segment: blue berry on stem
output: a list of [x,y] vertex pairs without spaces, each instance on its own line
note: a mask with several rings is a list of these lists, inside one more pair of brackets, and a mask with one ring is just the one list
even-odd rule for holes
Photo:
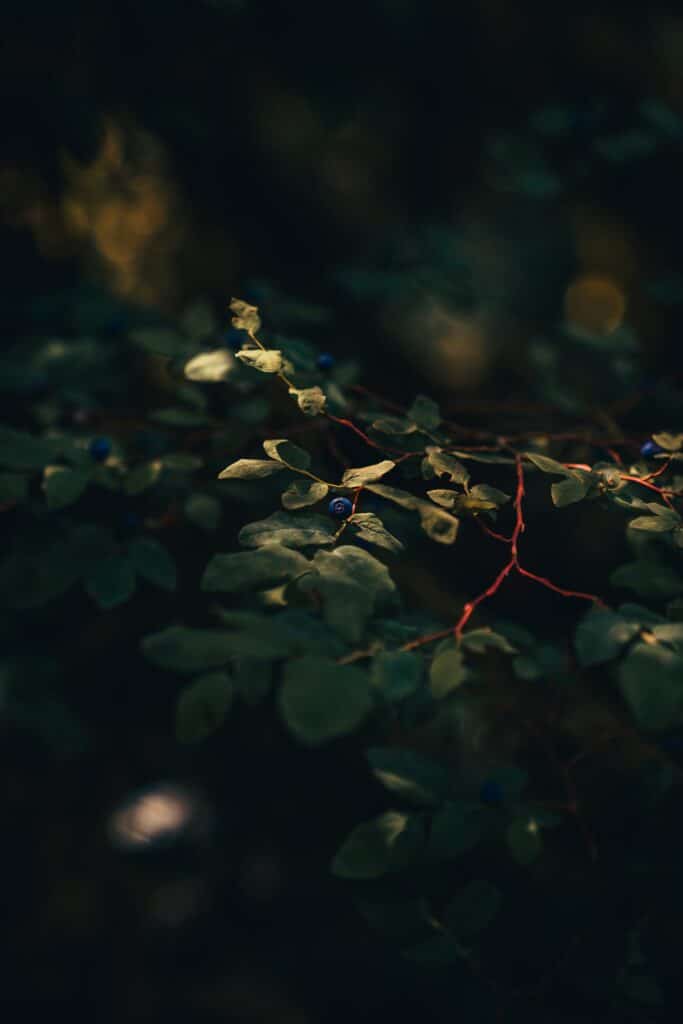
[[317,363],[318,369],[325,371],[332,369],[335,364],[334,356],[330,353],[322,353],[318,356]]
[[482,785],[480,791],[480,798],[483,803],[490,804],[497,804],[502,802],[504,798],[504,794],[503,789],[499,782],[493,779],[487,779]]
[[329,514],[335,518],[346,519],[352,513],[353,507],[352,503],[347,497],[336,497],[331,500],[328,507]]
[[654,456],[663,452],[662,448],[652,440],[647,440],[642,446],[639,453],[645,458],[649,458]]
[[112,443],[109,437],[96,437],[91,442],[89,448],[90,455],[95,461],[102,462],[106,460],[112,451]]

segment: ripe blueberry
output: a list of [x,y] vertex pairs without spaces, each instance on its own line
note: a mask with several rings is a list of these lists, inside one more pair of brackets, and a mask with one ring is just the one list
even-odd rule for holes
[[112,444],[110,438],[106,437],[97,437],[92,440],[89,447],[89,451],[91,456],[95,461],[102,462],[106,460],[110,454],[112,449]]
[[352,512],[353,506],[351,501],[345,497],[336,497],[331,500],[328,507],[329,514],[335,518],[344,519],[348,517]]
[[121,527],[127,530],[136,530],[141,524],[141,518],[138,513],[130,510],[124,512],[121,518]]
[[480,799],[483,803],[490,804],[496,804],[501,803],[504,797],[503,789],[499,782],[493,779],[486,779],[482,785],[480,791]]
[[639,453],[645,458],[649,458],[660,453],[664,450],[652,440],[647,440],[642,446]]
[[333,368],[335,361],[334,356],[330,353],[321,353],[317,359],[317,367],[322,371],[327,371]]

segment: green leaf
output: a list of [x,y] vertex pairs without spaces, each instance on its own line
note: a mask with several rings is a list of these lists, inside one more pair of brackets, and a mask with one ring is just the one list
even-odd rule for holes
[[187,379],[198,382],[221,382],[227,380],[235,368],[235,358],[227,348],[222,348],[203,352],[196,355],[187,362],[184,367],[184,374]]
[[369,553],[354,546],[344,545],[329,552],[318,551],[313,560],[313,573],[302,577],[298,585],[307,592],[314,591],[322,599],[324,621],[348,643],[355,644],[361,640],[367,623],[376,612],[388,606],[395,607],[397,595],[396,587],[386,567]]
[[437,403],[428,397],[422,395],[418,395],[407,412],[407,418],[413,422],[421,429],[428,432],[436,430],[440,424],[442,417]]
[[570,504],[583,500],[587,495],[590,485],[590,480],[586,478],[582,478],[578,477],[570,477],[560,482],[553,483],[551,486],[551,496],[553,503],[556,507],[564,507]]
[[661,731],[683,724],[683,658],[660,644],[639,643],[635,645],[619,667],[618,676],[621,692],[639,726],[648,731]]
[[356,537],[367,542],[394,553],[402,551],[404,547],[400,541],[385,528],[381,520],[373,513],[355,513],[348,518],[347,523],[352,526]]
[[435,489],[427,491],[428,498],[441,507],[447,509],[451,510],[455,508],[456,503],[461,496],[459,492],[448,489]]
[[494,506],[498,507],[506,503],[510,500],[510,496],[504,492],[492,486],[485,484],[477,484],[470,489],[470,496],[483,501],[491,502]]
[[133,468],[126,476],[124,482],[124,490],[127,495],[136,495],[143,492],[153,486],[160,477],[163,467],[161,460],[156,460],[151,462],[143,463]]
[[501,634],[495,632],[488,628],[480,628],[464,632],[461,639],[461,647],[474,653],[484,653],[486,649],[492,648],[500,651],[506,654],[517,654],[517,649]]
[[543,844],[540,829],[534,819],[518,818],[511,822],[506,831],[506,840],[508,848],[514,860],[520,865],[527,866],[536,861],[542,852]]
[[326,398],[325,394],[319,386],[314,386],[303,389],[289,388],[289,394],[296,397],[297,403],[299,408],[304,415],[313,416],[320,414],[325,408],[326,402]]
[[403,866],[404,859],[400,841],[409,831],[412,821],[409,815],[393,811],[388,811],[380,816],[355,827],[339,849],[332,862],[331,869],[334,875],[341,878],[358,880],[378,878],[397,867]]
[[289,510],[295,510],[313,505],[325,498],[329,489],[327,484],[319,481],[311,481],[305,479],[293,481],[282,495],[281,500],[284,507]]
[[49,465],[45,467],[42,487],[46,495],[48,508],[59,509],[72,505],[84,492],[89,482],[89,474],[63,466]]
[[387,700],[394,701],[402,700],[414,693],[419,687],[422,680],[424,665],[422,657],[414,652],[404,651],[382,651],[373,658],[371,674],[372,683],[384,696]]
[[549,457],[533,452],[524,452],[523,456],[544,473],[560,475],[570,477],[575,475],[572,471],[557,461]]
[[263,449],[270,458],[278,461],[291,468],[302,470],[308,470],[310,467],[311,459],[309,453],[285,439],[276,439],[263,441]]
[[375,464],[358,468],[352,468],[345,471],[341,481],[344,486],[351,488],[359,487],[369,483],[372,483],[380,479],[393,469],[395,468],[395,463],[390,460],[385,460]]
[[438,861],[450,861],[473,849],[483,837],[484,819],[480,805],[460,800],[455,800],[445,804],[433,817],[429,839],[429,854],[432,859]]
[[136,584],[135,572],[131,563],[128,559],[120,556],[112,556],[100,562],[89,571],[85,579],[85,589],[89,596],[103,609],[108,610],[127,602],[135,592]]
[[459,526],[459,519],[440,508],[436,508],[427,502],[421,500],[417,507],[422,529],[431,540],[446,545],[450,545],[454,543],[457,537]]
[[683,622],[673,622],[671,623],[656,624],[651,627],[651,631],[658,642],[670,644],[679,650],[683,645]]
[[9,473],[0,473],[0,504],[23,502],[28,497],[28,479],[24,475]]
[[263,350],[259,348],[252,348],[250,349],[242,349],[235,354],[238,359],[246,365],[263,373],[274,374],[282,373],[284,366],[284,362],[282,352],[278,350]]
[[293,516],[285,512],[276,512],[267,518],[247,525],[241,529],[238,538],[241,545],[248,547],[259,547],[276,543],[289,547],[305,547],[331,544],[334,540],[335,526],[325,517],[311,513]]
[[410,435],[416,432],[417,426],[415,423],[404,417],[383,416],[372,420],[372,428],[378,432],[392,436]]
[[665,564],[661,564],[642,558],[621,566],[611,574],[610,581],[613,585],[631,590],[643,598],[656,600],[661,599],[673,598],[683,593],[683,581],[673,568]]
[[469,481],[469,472],[455,457],[442,451],[439,447],[430,446],[426,448],[426,456],[422,464],[423,472],[426,477],[435,476],[439,477],[446,476],[451,482],[463,485]]
[[176,712],[176,736],[181,743],[190,743],[200,741],[219,729],[229,712],[233,698],[233,685],[227,673],[219,671],[200,676],[182,691],[179,697]]
[[210,629],[202,629],[179,626],[172,626],[143,638],[142,647],[145,656],[158,667],[182,673],[195,673],[224,666],[235,656],[235,650],[231,635],[226,630]]
[[310,655],[289,661],[285,666],[283,683],[279,695],[279,705],[285,723],[294,736],[307,745],[314,746],[354,731],[368,715],[373,705],[369,687],[369,676],[353,665],[341,665],[324,657]]
[[575,644],[579,666],[586,667],[602,664],[616,658],[623,648],[639,631],[639,624],[625,619],[620,615],[609,609],[592,607],[577,627]]
[[300,553],[278,544],[270,544],[253,551],[214,555],[208,564],[201,580],[202,591],[231,593],[253,588],[265,588],[277,585],[299,576],[311,568],[311,563]]
[[460,686],[465,680],[467,676],[467,670],[464,663],[462,652],[454,647],[436,655],[431,664],[429,674],[431,693],[436,700],[442,699]]
[[186,518],[195,525],[209,532],[216,530],[220,523],[222,515],[222,509],[220,501],[215,497],[202,493],[196,492],[189,495],[184,504],[184,513]]
[[259,479],[273,475],[273,474],[281,471],[286,467],[281,462],[274,460],[241,459],[223,469],[218,475],[218,479]]
[[151,538],[137,538],[129,545],[128,554],[135,571],[141,576],[158,587],[170,591],[175,590],[177,585],[177,574],[175,562],[166,548],[158,540]]
[[444,917],[448,929],[459,938],[468,938],[486,929],[496,917],[502,904],[502,895],[495,885],[485,880],[475,880],[460,889],[446,907]]
[[258,307],[253,306],[246,302],[236,298],[232,298],[229,307],[234,314],[232,321],[232,325],[238,329],[243,330],[247,332],[254,333],[260,328],[261,322],[258,312]]
[[670,519],[657,515],[641,516],[629,521],[628,526],[630,529],[648,532],[663,533],[670,532],[678,526],[678,518]]
[[449,773],[444,766],[410,750],[386,748],[372,748],[367,751],[367,757],[374,775],[383,786],[407,802],[421,806],[434,806],[440,804],[451,789]]
[[515,460],[504,455],[488,453],[478,453],[455,450],[451,453],[461,459],[473,461],[485,464],[510,465],[514,465]]
[[679,452],[683,447],[683,433],[674,434],[664,432],[655,434],[652,435],[653,441],[663,449],[669,452]]

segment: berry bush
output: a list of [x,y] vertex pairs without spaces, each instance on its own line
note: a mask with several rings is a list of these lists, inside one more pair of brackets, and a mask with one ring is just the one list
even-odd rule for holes
[[[397,954],[428,972],[459,967],[493,1007],[543,1002],[548,991],[595,998],[624,1015],[659,1005],[675,974],[661,946],[677,870],[677,849],[663,825],[679,794],[679,731],[683,725],[683,436],[679,409],[649,437],[628,435],[613,421],[548,431],[539,423],[525,431],[455,422],[423,393],[405,407],[360,385],[358,366],[302,340],[272,334],[255,305],[233,298],[231,328],[205,315],[184,318],[183,327],[142,322],[129,326],[127,355],[149,375],[134,378],[170,403],[139,413],[147,398],[128,391],[128,408],[112,404],[127,390],[110,347],[35,340],[21,355],[50,380],[49,393],[6,406],[11,420],[0,428],[0,498],[4,528],[0,584],[9,662],[17,676],[26,631],[57,629],[62,609],[75,592],[109,613],[144,595],[164,594],[142,635],[124,631],[125,640],[176,692],[175,728],[179,744],[202,744],[212,733],[229,744],[233,709],[242,704],[278,719],[295,744],[311,750],[349,742],[379,794],[377,812],[339,833],[329,868],[358,907],[358,929],[374,928]],[[235,544],[219,545],[226,504],[245,511]],[[415,586],[414,567],[427,566],[438,587]],[[8,712],[22,705],[9,668]],[[519,926],[533,933],[516,942]]]

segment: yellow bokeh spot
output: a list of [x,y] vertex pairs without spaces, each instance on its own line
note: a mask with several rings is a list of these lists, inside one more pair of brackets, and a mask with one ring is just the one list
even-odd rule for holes
[[564,302],[566,323],[573,329],[591,335],[607,335],[612,333],[622,324],[626,308],[626,298],[623,290],[618,283],[608,276],[595,274],[584,274],[575,280],[567,289]]

